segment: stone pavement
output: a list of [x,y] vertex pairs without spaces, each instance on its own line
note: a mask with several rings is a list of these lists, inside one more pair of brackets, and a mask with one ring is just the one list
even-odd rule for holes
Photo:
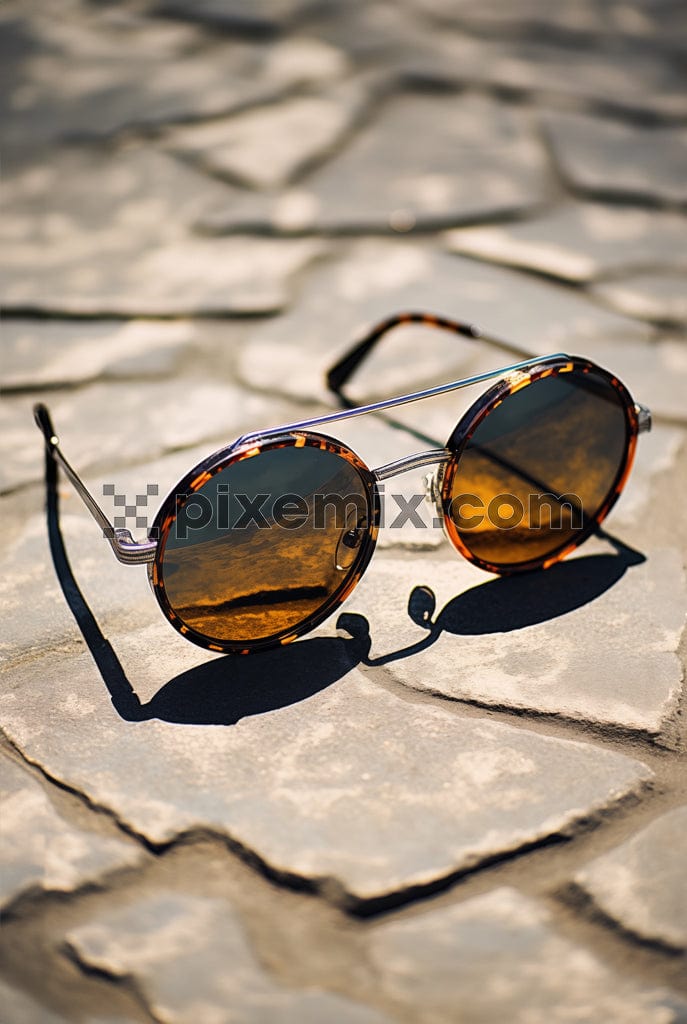
[[[325,1024],[684,1024],[687,1020],[687,729],[684,698],[687,530],[687,8],[681,0],[379,0],[7,0],[0,11],[4,159],[2,405],[3,680],[0,694],[2,811],[0,1018],[4,1023]],[[41,442],[30,413],[38,397],[49,402],[67,454],[96,493],[140,494],[157,484],[160,498],[203,455],[243,432],[332,408],[322,373],[365,322],[413,307],[470,320],[534,353],[569,350],[611,367],[654,412],[654,431],[641,437],[633,476],[607,528],[645,560],[597,539],[544,576],[493,579],[458,558],[432,526],[382,530],[376,557],[337,631],[336,617],[293,646],[248,658],[216,657],[186,642],[161,618],[142,569],[120,567],[68,484],[61,486],[62,531],[78,583],[106,640],[96,664],[62,594],[47,542]],[[388,394],[494,367],[509,356],[415,326],[397,332],[355,383],[359,397]],[[463,406],[453,397],[400,410],[397,423],[355,421],[335,432],[373,466],[412,452],[418,444],[402,425],[447,437]],[[437,600],[431,635],[418,614],[430,599]],[[398,483],[406,497],[418,489],[412,474]]]

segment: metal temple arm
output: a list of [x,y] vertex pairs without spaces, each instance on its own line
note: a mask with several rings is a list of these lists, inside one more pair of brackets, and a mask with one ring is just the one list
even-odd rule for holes
[[474,340],[481,340],[519,356],[532,357],[531,353],[514,344],[488,335],[472,325],[433,314],[421,312],[404,312],[385,319],[372,327],[327,373],[327,386],[341,397],[341,390],[357,368],[369,354],[381,337],[395,327],[411,323],[417,323],[427,326],[441,328]]
[[115,528],[63,454],[47,407],[40,402],[34,408],[34,418],[45,440],[48,454],[63,470],[102,530],[104,536],[109,542],[117,559],[124,564],[142,564],[153,561],[157,545],[155,541],[135,541],[128,530]]

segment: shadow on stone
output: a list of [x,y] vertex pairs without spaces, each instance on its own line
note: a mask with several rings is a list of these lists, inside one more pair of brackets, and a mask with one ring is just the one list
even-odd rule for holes
[[194,724],[234,724],[242,718],[275,710],[304,700],[334,683],[361,662],[371,647],[367,619],[351,616],[362,621],[341,626],[356,631],[350,639],[317,637],[270,651],[260,652],[247,657],[227,656],[207,662],[177,676],[164,685],[147,704],[141,706],[138,719],[156,718],[171,722]]
[[408,614],[412,621],[428,631],[426,636],[412,645],[373,659],[362,658],[365,665],[381,665],[410,656],[431,646],[444,632],[463,636],[507,632],[541,623],[570,612],[596,599],[618,582],[628,569],[645,561],[645,556],[602,530],[598,530],[597,535],[608,541],[615,548],[615,554],[597,554],[579,557],[557,563],[548,569],[507,577],[499,577],[465,591],[450,600],[434,619],[435,598],[431,589],[425,586],[414,587],[409,599]]
[[116,653],[106,638],[78,586],[68,559],[59,523],[59,500],[56,463],[46,450],[46,505],[49,542],[56,573],[65,597],[105,683],[116,712],[126,721],[143,721],[156,718],[175,723],[196,724],[233,724],[247,716],[268,712],[306,699],[340,679],[370,652],[369,623],[360,616],[341,615],[338,624],[349,633],[349,639],[316,637],[272,651],[257,653],[248,657],[229,656],[212,659],[171,679],[144,705],[137,696]]
[[433,644],[443,632],[468,635],[504,632],[522,628],[562,615],[595,599],[617,582],[630,566],[643,563],[645,557],[604,532],[597,531],[614,546],[616,554],[593,555],[561,562],[547,570],[488,581],[453,598],[434,619],[435,596],[427,586],[414,587],[409,599],[408,612],[411,620],[429,632],[421,641],[378,658],[370,659],[371,640],[368,620],[359,614],[341,613],[336,626],[349,634],[349,638],[317,637],[247,657],[235,656],[216,657],[171,679],[145,704],[140,701],[109,641],[104,636],[73,575],[60,530],[56,464],[46,450],[46,505],[49,542],[56,573],[68,604],[107,687],[115,710],[124,719],[131,722],[157,719],[180,724],[234,724],[242,718],[275,710],[301,701],[330,686],[357,665],[382,665],[414,654]]

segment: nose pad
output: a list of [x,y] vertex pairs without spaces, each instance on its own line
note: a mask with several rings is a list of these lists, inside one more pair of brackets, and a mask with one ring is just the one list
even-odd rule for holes
[[335,562],[337,570],[344,571],[349,569],[355,560],[358,550],[367,530],[367,517],[359,514],[356,510],[351,509],[347,513],[345,526],[337,544],[335,555]]

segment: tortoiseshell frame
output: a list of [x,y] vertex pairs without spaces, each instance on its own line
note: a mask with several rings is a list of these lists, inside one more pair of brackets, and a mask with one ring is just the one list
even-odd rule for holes
[[[201,646],[216,652],[246,653],[285,644],[308,632],[331,614],[353,590],[368,565],[376,543],[381,509],[377,483],[408,470],[438,464],[438,473],[428,491],[441,514],[448,537],[461,554],[484,569],[502,574],[551,565],[582,543],[608,513],[621,492],[631,468],[638,433],[651,429],[651,414],[645,406],[634,404],[626,388],[613,376],[591,362],[561,353],[537,359],[516,345],[483,333],[472,325],[427,313],[404,311],[376,324],[327,372],[327,384],[346,407],[339,411],[244,436],[209,456],[189,472],[163,502],[146,541],[135,541],[128,530],[115,528],[63,454],[48,410],[42,403],[35,406],[34,415],[50,456],[61,466],[107,538],[117,559],[124,564],[147,564],[150,582],[164,615],[183,636]],[[364,483],[370,512],[369,526],[353,564],[341,586],[315,614],[282,634],[243,644],[217,640],[202,635],[183,624],[167,601],[160,565],[167,536],[179,508],[214,475],[233,462],[252,457],[273,447],[308,445],[335,452],[355,467]],[[447,513],[452,481],[462,450],[479,423],[502,399],[536,380],[578,368],[603,375],[622,397],[628,428],[626,452],[615,481],[601,508],[572,544],[565,545],[545,559],[507,567],[488,564],[471,553],[461,541]],[[471,339],[477,339],[526,358],[509,366],[365,406],[354,406],[341,389],[382,336],[396,326],[410,323],[439,327]],[[464,414],[445,447],[426,450],[371,470],[346,445],[309,429],[355,416],[384,411],[401,405],[439,395],[496,378],[502,378]]]
[[[601,525],[622,492],[633,464],[639,427],[638,411],[627,389],[616,377],[590,361],[576,357],[554,356],[541,361],[529,370],[524,370],[508,375],[494,385],[471,406],[458,423],[447,443],[447,448],[455,455],[451,460],[441,464],[437,472],[435,491],[438,508],[442,515],[445,534],[457,551],[472,563],[487,571],[505,576],[538,568],[546,569],[576,549]],[[575,371],[585,374],[591,372],[606,381],[619,395],[625,416],[626,434],[624,455],[615,477],[603,502],[593,516],[588,516],[585,524],[572,542],[564,542],[544,558],[537,558],[507,565],[491,563],[481,558],[467,547],[449,512],[455,476],[459,469],[461,455],[480,424],[504,399],[540,379],[557,376]]]
[[[210,457],[188,474],[165,500],[155,519],[152,532],[159,538],[155,561],[148,564],[148,575],[160,607],[173,626],[188,639],[215,652],[244,654],[289,643],[313,629],[331,614],[348,596],[359,582],[372,556],[378,535],[381,507],[374,474],[350,448],[327,436],[308,432],[288,432],[267,440],[235,448],[229,455],[222,452]],[[176,517],[191,496],[198,491],[214,476],[233,464],[259,455],[267,451],[288,447],[313,447],[336,454],[355,468],[364,485],[368,509],[368,526],[357,549],[355,560],[338,587],[318,610],[296,626],[264,638],[245,643],[207,638],[182,622],[167,599],[164,583],[164,553],[167,539]]]

